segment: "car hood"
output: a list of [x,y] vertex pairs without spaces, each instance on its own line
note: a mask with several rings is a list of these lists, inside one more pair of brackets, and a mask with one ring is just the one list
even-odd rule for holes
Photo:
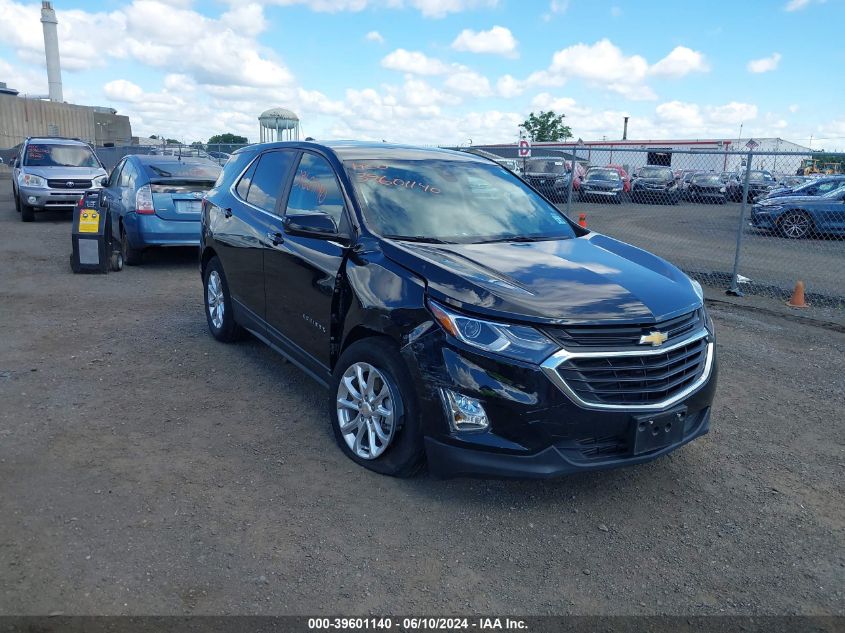
[[22,168],[25,173],[36,175],[49,179],[63,180],[82,179],[92,179],[98,176],[102,176],[106,174],[105,170],[101,168],[77,167],[53,167],[26,166]]
[[525,176],[536,178],[555,179],[564,179],[569,177],[569,174],[563,174],[540,172],[531,172],[529,171],[524,173]]
[[[799,196],[794,195],[790,196],[767,197],[758,203],[758,206],[778,206],[820,202],[822,199],[818,196]],[[783,199],[788,197],[788,200]]]
[[636,178],[634,182],[638,184],[660,185],[669,186],[675,182],[674,180],[669,180],[657,178]]
[[469,311],[500,319],[549,323],[639,322],[663,319],[695,309],[700,301],[688,278],[676,267],[645,251],[600,234],[591,233],[583,237],[553,241],[444,245],[390,241],[383,242],[384,253],[390,258],[424,278],[433,297]]

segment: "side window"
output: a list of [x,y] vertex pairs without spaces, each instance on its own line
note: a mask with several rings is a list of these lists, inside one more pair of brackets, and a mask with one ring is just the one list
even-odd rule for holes
[[287,177],[293,162],[294,152],[278,150],[267,152],[261,156],[250,183],[246,199],[250,203],[270,213],[274,213],[277,199],[282,185]]
[[118,184],[121,187],[133,187],[136,179],[136,171],[133,164],[128,161],[126,161],[121,172]]
[[833,190],[837,183],[831,182],[826,182],[828,183],[823,183],[818,186],[817,190],[819,194],[823,194]]
[[243,174],[236,187],[236,192],[241,199],[246,200],[250,184],[258,162],[256,159],[250,166],[247,171]]
[[302,157],[294,179],[287,205],[286,214],[301,213],[322,213],[330,215],[339,227],[342,222],[344,204],[343,197],[334,171],[328,162],[322,157],[305,152]]
[[113,186],[118,184],[120,179],[121,171],[126,161],[124,159],[117,164],[109,176],[109,183]]

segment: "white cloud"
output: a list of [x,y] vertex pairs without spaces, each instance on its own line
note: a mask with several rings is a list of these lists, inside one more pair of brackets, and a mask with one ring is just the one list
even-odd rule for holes
[[655,112],[658,123],[662,124],[673,133],[679,133],[685,136],[697,137],[701,135],[726,134],[731,134],[740,123],[747,123],[756,119],[758,115],[758,109],[756,105],[738,102],[732,102],[722,105],[714,106],[710,105],[702,106],[698,104],[678,101],[671,101],[657,105]]
[[344,12],[358,12],[368,8],[385,8],[400,9],[408,7],[417,9],[423,16],[433,18],[442,18],[449,14],[484,8],[494,8],[500,0],[268,0],[269,3],[284,6],[302,5],[314,11],[331,13]]
[[710,68],[702,53],[683,46],[678,46],[671,51],[668,55],[649,68],[649,74],[660,77],[675,78],[679,78],[693,72],[708,72]]
[[417,51],[410,51],[400,48],[390,53],[381,60],[381,66],[385,68],[413,74],[430,76],[445,74],[450,71],[450,66],[440,60],[426,56],[425,54]]
[[812,4],[825,4],[828,0],[791,0],[784,6],[784,10],[788,12],[793,12],[801,10],[806,8]]
[[793,113],[797,113],[800,109],[800,106],[796,104],[793,104],[788,107],[789,112]]
[[384,37],[377,31],[373,30],[368,32],[365,36],[365,40],[379,43],[384,43]]
[[517,42],[512,33],[507,27],[495,26],[486,31],[476,31],[469,29],[464,29],[452,42],[451,47],[456,50],[478,53],[498,54],[508,56],[516,56]]
[[543,21],[550,21],[554,15],[565,13],[569,8],[570,0],[551,0],[548,11],[542,15]]
[[764,58],[749,61],[747,65],[748,71],[754,73],[763,73],[776,70],[782,57],[780,53],[776,52],[771,55],[771,56]]
[[511,98],[519,95],[523,93],[525,88],[524,82],[520,81],[508,74],[501,77],[497,80],[496,87],[496,91],[499,96],[506,98]]
[[678,78],[692,72],[706,72],[709,68],[702,54],[686,47],[678,46],[665,57],[652,66],[640,55],[626,55],[608,39],[603,39],[591,44],[579,43],[560,50],[553,55],[551,64],[547,69],[533,72],[526,80],[526,84],[548,87],[560,87],[570,78],[578,78],[586,81],[591,85],[619,94],[630,100],[653,100],[658,97],[645,82],[648,77],[667,78]]
[[445,81],[444,86],[456,92],[476,97],[486,97],[491,95],[492,91],[489,80],[485,77],[474,71],[460,71],[453,74]]

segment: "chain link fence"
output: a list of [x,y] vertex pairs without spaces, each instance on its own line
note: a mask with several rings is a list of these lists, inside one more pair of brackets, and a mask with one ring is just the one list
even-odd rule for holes
[[[825,170],[807,159],[807,153],[699,150],[648,151],[639,149],[566,147],[552,154],[548,148],[533,148],[533,158],[513,161],[522,177],[557,203],[574,220],[582,219],[590,228],[663,256],[706,285],[724,288],[734,294],[750,294],[789,299],[797,281],[804,281],[809,304],[845,311],[845,174],[845,154],[833,155]],[[575,178],[569,178],[575,161]]]

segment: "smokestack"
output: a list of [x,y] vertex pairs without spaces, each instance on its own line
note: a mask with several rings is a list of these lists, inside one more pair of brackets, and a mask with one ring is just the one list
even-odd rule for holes
[[624,123],[622,140],[627,140],[627,136],[628,124],[629,117],[625,115],[624,119]]
[[43,29],[49,89],[49,100],[56,102],[63,102],[61,71],[57,31],[57,19],[51,1],[42,1],[41,18]]

